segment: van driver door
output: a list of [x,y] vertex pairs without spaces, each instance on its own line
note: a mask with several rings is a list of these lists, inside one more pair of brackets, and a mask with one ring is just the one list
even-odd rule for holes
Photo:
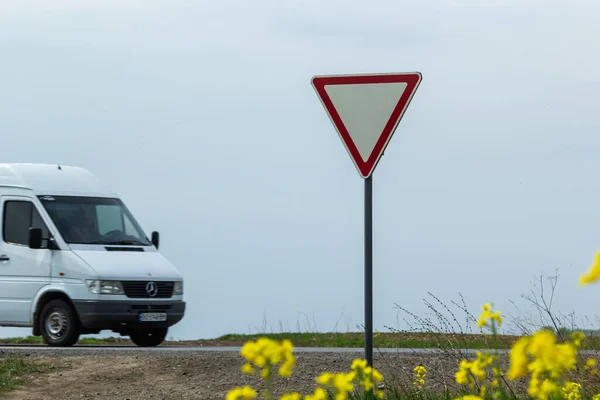
[[36,205],[31,198],[24,196],[2,196],[0,212],[1,219],[0,230],[0,324],[18,326],[28,326],[32,323],[31,318],[31,310],[33,299],[40,289],[50,283],[52,251],[48,249],[47,241],[43,240],[41,249],[29,249],[29,228],[42,228],[42,237],[48,238],[48,229],[41,217]]

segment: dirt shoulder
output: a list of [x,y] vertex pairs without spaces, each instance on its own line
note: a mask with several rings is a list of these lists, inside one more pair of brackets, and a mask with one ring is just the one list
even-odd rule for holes
[[[132,354],[114,353],[75,355],[38,355],[31,351],[29,359],[53,364],[53,368],[43,374],[34,374],[24,377],[26,384],[21,388],[2,397],[9,400],[82,399],[90,398],[113,399],[196,399],[209,400],[224,399],[228,390],[240,385],[250,384],[259,390],[262,386],[257,376],[244,376],[239,372],[244,360],[235,352],[222,352],[200,352],[171,355],[171,353],[146,353]],[[384,373],[387,385],[409,378],[415,365],[423,364],[431,371],[440,371],[429,384],[435,386],[453,385],[453,373],[456,369],[456,360],[446,356],[419,354],[375,354],[375,366]],[[334,372],[347,370],[356,354],[340,353],[299,353],[293,377],[286,379],[280,379],[278,387],[284,390],[294,390],[303,393],[312,392],[315,387],[315,378],[325,370]]]

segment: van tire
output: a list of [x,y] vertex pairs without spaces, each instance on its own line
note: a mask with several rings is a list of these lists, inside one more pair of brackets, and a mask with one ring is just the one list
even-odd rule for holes
[[138,330],[130,332],[130,338],[132,342],[136,345],[140,347],[155,347],[161,344],[167,336],[168,328],[149,328],[147,329]]
[[39,323],[40,333],[46,345],[56,347],[70,347],[77,343],[80,335],[77,317],[74,310],[70,304],[64,300],[60,299],[55,299],[50,301],[43,307],[39,317]]

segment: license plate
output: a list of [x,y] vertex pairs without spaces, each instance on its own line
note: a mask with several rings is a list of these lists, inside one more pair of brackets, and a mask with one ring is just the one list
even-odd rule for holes
[[157,322],[166,321],[167,319],[167,314],[165,313],[141,313],[139,317],[139,320],[143,322]]

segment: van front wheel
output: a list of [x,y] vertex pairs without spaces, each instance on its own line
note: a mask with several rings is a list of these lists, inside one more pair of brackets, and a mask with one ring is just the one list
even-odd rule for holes
[[163,342],[167,335],[168,328],[149,328],[147,329],[137,330],[130,333],[130,338],[132,342],[136,345],[140,347],[154,347],[159,345]]
[[74,310],[67,302],[61,299],[56,299],[47,303],[43,308],[40,314],[40,333],[45,343],[50,346],[57,346],[66,347],[74,345],[78,340],[80,335]]

